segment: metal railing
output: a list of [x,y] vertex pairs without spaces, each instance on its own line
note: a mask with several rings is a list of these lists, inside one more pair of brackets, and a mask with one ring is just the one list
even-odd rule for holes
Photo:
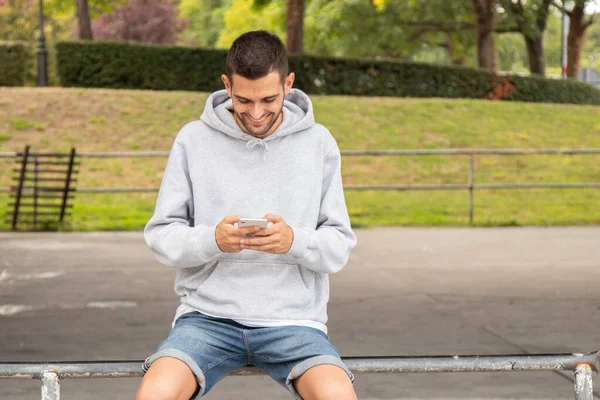
[[[354,374],[383,373],[423,373],[446,372],[496,372],[519,371],[574,371],[574,383],[575,400],[593,400],[594,396],[592,371],[599,372],[600,366],[599,351],[583,354],[544,354],[441,356],[400,356],[378,357],[348,357],[342,359]],[[143,376],[142,366],[143,360],[138,361],[104,361],[71,363],[67,362],[0,362],[0,379],[42,379],[41,400],[60,400],[60,380],[68,378],[119,378]],[[230,375],[265,375],[262,371],[254,367],[244,367]]]
[[[537,188],[548,189],[600,188],[600,182],[563,183],[559,182],[547,183],[475,183],[475,156],[494,155],[588,155],[600,154],[600,148],[590,148],[588,149],[442,149],[420,150],[349,150],[341,151],[342,156],[429,156],[433,155],[450,156],[468,156],[469,161],[468,168],[467,182],[462,184],[410,184],[388,185],[345,185],[344,190],[366,191],[371,190],[391,190],[398,191],[421,190],[469,190],[469,222],[473,224],[474,212],[474,191],[482,189],[533,189]],[[154,151],[150,152],[107,152],[77,153],[80,158],[112,158],[155,157],[168,157],[169,151]],[[147,188],[125,187],[99,188],[78,188],[72,192],[81,193],[124,193],[157,192],[159,187]],[[17,157],[22,153],[14,152],[0,153],[0,158]],[[0,188],[0,192],[10,192],[10,188]]]

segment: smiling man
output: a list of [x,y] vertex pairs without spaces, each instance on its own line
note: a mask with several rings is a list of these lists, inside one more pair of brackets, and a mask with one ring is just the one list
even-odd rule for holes
[[[226,74],[220,76],[226,88],[211,95],[199,120],[185,125],[175,139],[160,188],[154,213],[144,231],[146,241],[159,261],[176,269],[175,291],[182,301],[175,313],[170,334],[144,363],[145,374],[136,399],[197,399],[207,394],[218,381],[243,365],[253,365],[262,369],[298,399],[354,399],[353,378],[327,334],[327,305],[329,298],[329,275],[343,269],[357,240],[351,229],[342,186],[340,152],[335,140],[326,128],[315,123],[311,101],[306,94],[292,87],[295,76],[289,72],[285,47],[277,37],[265,31],[255,31],[239,36],[227,54]],[[271,223],[266,228],[237,226],[241,217],[262,217]]]

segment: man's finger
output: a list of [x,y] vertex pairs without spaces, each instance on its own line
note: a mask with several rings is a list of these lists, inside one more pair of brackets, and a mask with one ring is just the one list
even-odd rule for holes
[[255,231],[254,236],[270,236],[276,232],[272,225],[271,227],[266,228],[262,228],[256,232]]
[[241,247],[245,250],[262,251],[267,252],[277,249],[278,245],[277,243],[272,243],[271,244],[261,245],[247,246],[243,246]]
[[281,216],[273,214],[266,214],[263,218],[273,223],[283,222],[283,220]]
[[255,226],[249,226],[251,227],[247,227],[237,228],[237,232],[238,236],[244,236],[256,233],[260,228]]
[[252,247],[253,246],[261,246],[269,244],[273,242],[273,238],[269,237],[248,237],[250,238],[245,238],[240,241],[241,246],[245,247],[248,246]]
[[226,216],[223,220],[224,223],[230,224],[234,225],[233,224],[238,222],[241,216],[237,215],[233,215],[229,216]]

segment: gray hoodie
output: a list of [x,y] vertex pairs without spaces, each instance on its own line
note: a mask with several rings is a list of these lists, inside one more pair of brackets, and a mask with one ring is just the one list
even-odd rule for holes
[[[208,99],[200,119],[184,126],[175,138],[161,184],[154,213],[144,230],[145,240],[158,261],[177,270],[174,289],[181,301],[173,322],[184,313],[198,311],[211,316],[232,319],[248,326],[270,326],[305,325],[326,331],[329,274],[339,271],[347,262],[350,250],[356,245],[356,237],[351,229],[342,187],[340,152],[335,140],[325,127],[315,123],[310,99],[301,91],[293,88],[284,101],[283,120],[275,132],[263,140],[255,138],[241,131],[229,110],[233,103],[224,90],[213,93]],[[227,214],[261,219],[267,213],[280,215],[293,230],[294,240],[289,252],[284,255],[245,250],[238,253],[223,253],[216,244],[215,227]]]

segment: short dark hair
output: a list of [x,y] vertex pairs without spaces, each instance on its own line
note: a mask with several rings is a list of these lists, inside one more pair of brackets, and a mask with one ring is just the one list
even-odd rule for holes
[[288,61],[286,48],[282,41],[275,35],[263,30],[258,30],[245,33],[238,37],[233,43],[227,54],[226,67],[226,73],[231,81],[234,73],[248,79],[253,80],[261,78],[274,71],[279,72],[282,84],[288,74]]

